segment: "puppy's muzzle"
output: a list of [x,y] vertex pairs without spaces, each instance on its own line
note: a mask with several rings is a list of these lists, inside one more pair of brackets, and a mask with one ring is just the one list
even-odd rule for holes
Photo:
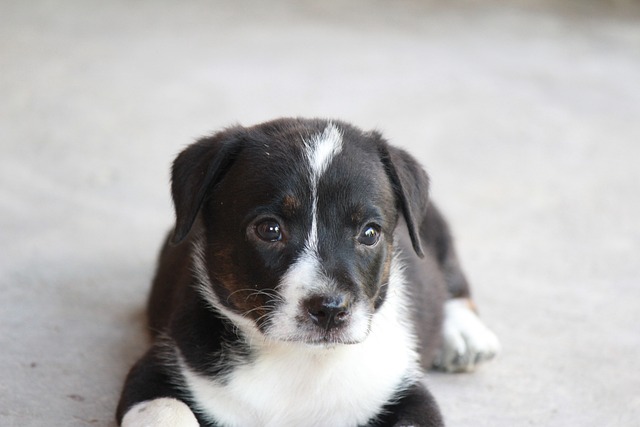
[[327,331],[338,328],[345,325],[351,316],[350,299],[343,295],[320,296],[314,296],[306,300],[303,304],[307,314],[312,322],[323,330]]

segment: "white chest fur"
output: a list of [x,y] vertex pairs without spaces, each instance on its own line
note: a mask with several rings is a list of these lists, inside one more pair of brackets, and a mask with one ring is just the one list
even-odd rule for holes
[[[265,426],[274,427],[303,426],[354,426],[367,423],[402,386],[403,381],[415,379],[421,375],[414,346],[415,339],[405,318],[407,310],[398,283],[391,283],[387,300],[372,320],[370,334],[363,343],[330,348],[314,347],[292,343],[254,342],[255,359],[250,363],[236,368],[224,384],[196,374],[182,364],[185,380],[199,411],[208,418],[227,427],[242,427]],[[394,282],[402,276],[396,272]]]

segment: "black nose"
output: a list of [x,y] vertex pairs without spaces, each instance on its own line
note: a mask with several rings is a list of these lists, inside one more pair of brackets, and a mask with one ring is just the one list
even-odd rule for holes
[[347,298],[343,296],[316,296],[306,300],[304,304],[311,319],[318,326],[326,330],[341,326],[347,321],[350,315],[349,302]]

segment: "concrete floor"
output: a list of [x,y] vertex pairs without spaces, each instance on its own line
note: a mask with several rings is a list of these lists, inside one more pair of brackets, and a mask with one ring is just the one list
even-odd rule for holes
[[500,337],[505,350],[499,358],[471,375],[428,374],[427,380],[451,426],[640,426],[640,105],[640,15],[634,2],[501,2],[510,6],[472,2],[331,0],[323,2],[285,0],[224,2],[132,1],[37,1],[0,3],[0,426],[110,426],[125,372],[146,346],[141,313],[157,249],[173,218],[168,189],[168,169],[174,155],[196,137],[236,122],[250,124],[287,115],[335,117],[384,132],[392,141],[409,149],[424,163],[432,178],[434,197],[449,216],[484,319]]

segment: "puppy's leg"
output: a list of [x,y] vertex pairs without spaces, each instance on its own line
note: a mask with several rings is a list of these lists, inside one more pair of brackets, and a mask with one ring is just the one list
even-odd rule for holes
[[444,307],[443,337],[442,347],[437,354],[434,364],[436,368],[450,372],[472,371],[479,363],[492,359],[500,350],[500,344],[495,334],[485,326],[478,316],[476,308],[471,298],[470,287],[458,260],[447,222],[432,204],[429,208],[423,231],[423,237],[435,255],[446,282],[449,298]]
[[493,358],[500,351],[500,344],[495,334],[487,328],[477,315],[470,299],[451,299],[445,303],[443,331],[443,344],[436,356],[434,364],[435,368],[451,372],[466,372],[471,371],[479,364]]
[[167,357],[162,354],[162,349],[156,346],[151,348],[145,356],[136,363],[129,373],[118,406],[116,416],[119,424],[123,427],[198,427],[199,423],[187,404],[180,400],[181,394],[170,371],[163,362]]
[[433,397],[428,391],[422,383],[417,383],[392,404],[387,405],[384,409],[383,415],[368,425],[369,427],[443,427],[444,423],[438,407]]

